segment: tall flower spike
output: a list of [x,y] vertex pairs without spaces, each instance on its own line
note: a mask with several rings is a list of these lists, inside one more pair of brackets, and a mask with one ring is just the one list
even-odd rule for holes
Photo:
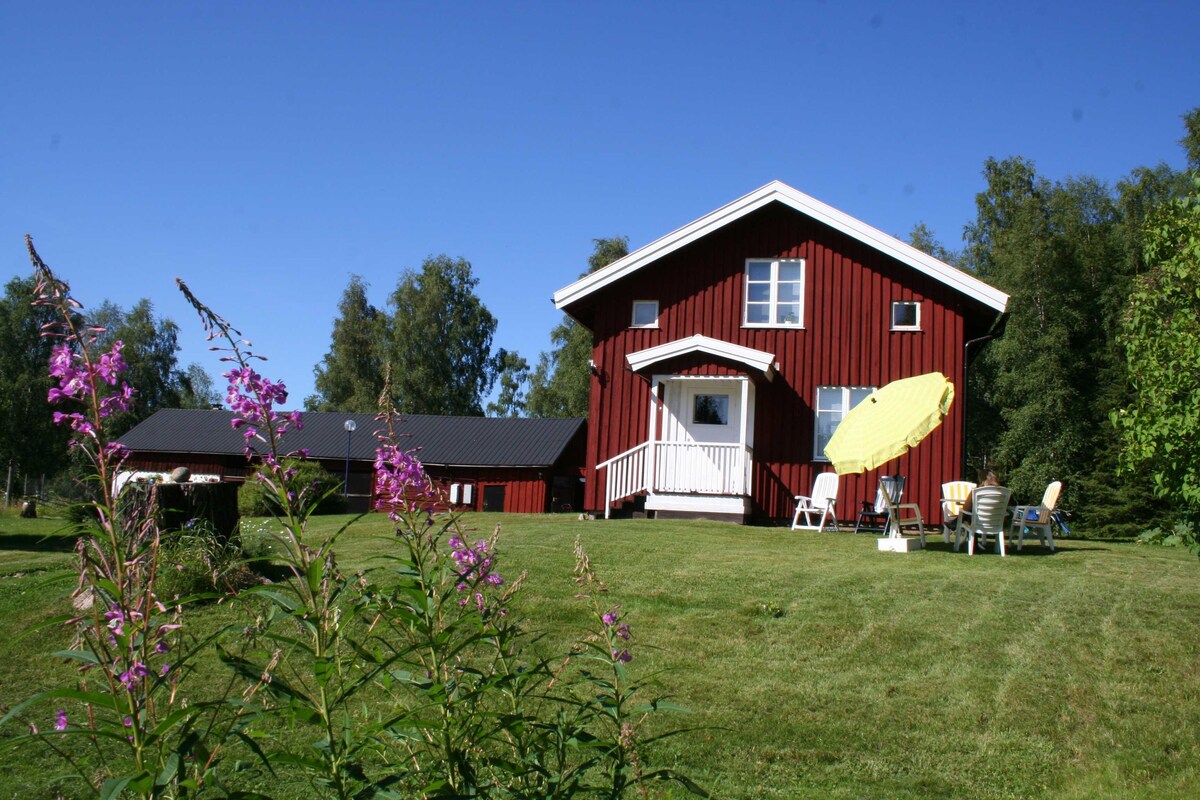
[[291,428],[301,429],[303,425],[300,411],[280,412],[275,410],[276,404],[286,403],[288,394],[285,383],[268,380],[248,365],[251,360],[267,360],[249,350],[250,342],[242,337],[242,333],[198,299],[181,279],[177,278],[175,283],[191,306],[197,311],[209,340],[222,339],[228,344],[224,348],[213,345],[212,349],[229,353],[223,359],[236,365],[228,372],[224,373],[229,382],[226,400],[235,414],[232,423],[233,428],[242,431],[245,452],[248,457],[255,454],[254,441],[263,442],[268,452],[261,454],[265,462],[273,471],[279,469],[278,457],[281,453],[278,440]]

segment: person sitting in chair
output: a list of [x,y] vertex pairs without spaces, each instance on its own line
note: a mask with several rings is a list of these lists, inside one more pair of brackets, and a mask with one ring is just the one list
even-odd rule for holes
[[[984,486],[997,487],[1002,485],[995,472],[989,469],[981,470],[979,481],[976,488]],[[973,489],[966,499],[963,505],[963,511],[971,511],[974,492]]]

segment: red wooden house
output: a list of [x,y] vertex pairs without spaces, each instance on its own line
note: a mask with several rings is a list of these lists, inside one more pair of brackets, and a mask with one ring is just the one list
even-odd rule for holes
[[[971,276],[782,183],[773,182],[687,225],[556,292],[554,303],[593,332],[593,365],[587,441],[585,508],[601,513],[644,495],[646,510],[661,516],[701,516],[739,520],[790,518],[796,494],[807,494],[817,474],[829,468],[822,449],[845,412],[874,388],[903,377],[938,370],[954,382],[957,400],[944,424],[907,455],[882,467],[881,471],[908,475],[906,500],[918,502],[928,518],[937,518],[941,482],[961,477],[966,343],[985,336],[1006,308],[1007,295]],[[839,517],[851,519],[861,499],[873,498],[879,472],[841,478]]]

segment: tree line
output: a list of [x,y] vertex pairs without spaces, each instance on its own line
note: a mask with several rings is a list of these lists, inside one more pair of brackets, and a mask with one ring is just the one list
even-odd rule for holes
[[[69,488],[70,478],[80,465],[72,463],[67,446],[70,431],[52,423],[53,410],[47,399],[52,380],[47,370],[52,342],[41,334],[50,320],[46,307],[33,305],[35,285],[32,277],[15,277],[6,284],[0,302],[0,481],[7,482],[11,474],[21,481],[13,486],[14,492],[23,489],[28,478],[40,486],[43,480],[64,476],[64,488]],[[207,408],[221,400],[208,373],[198,363],[181,368],[178,362],[178,328],[173,321],[155,315],[151,300],[141,299],[128,310],[108,301],[86,311],[87,325],[104,328],[100,341],[106,349],[116,340],[124,342],[123,356],[128,365],[127,380],[139,392],[130,411],[118,414],[111,422],[114,435],[120,435],[161,408]]]
[[[478,282],[468,261],[443,255],[427,257],[420,268],[404,270],[384,310],[369,302],[368,287],[360,275],[352,275],[338,305],[329,350],[315,369],[315,394],[304,401],[307,410],[375,412],[383,401],[401,413],[549,417],[586,417],[591,379],[586,366],[592,350],[591,332],[567,317],[550,332],[552,350],[541,353],[535,368],[515,350],[491,349],[497,322],[475,292]],[[622,237],[596,239],[586,275],[628,254],[628,240]]]
[[972,273],[1011,296],[1002,334],[983,347],[969,370],[967,393],[967,453],[973,467],[996,469],[1019,496],[1036,497],[1050,480],[1064,480],[1064,503],[1078,514],[1081,525],[1127,535],[1172,518],[1196,518],[1200,508],[1200,410],[1200,342],[1195,323],[1200,295],[1200,230],[1195,212],[1200,161],[1200,108],[1183,115],[1187,169],[1178,172],[1165,164],[1137,167],[1113,186],[1088,176],[1052,180],[1037,173],[1034,162],[1025,158],[987,159],[983,169],[986,188],[976,196],[976,218],[964,228],[964,250],[950,253],[919,226],[912,235],[913,244]]
[[[962,251],[947,250],[923,224],[913,228],[909,240],[916,246],[985,280],[1011,296],[1004,325],[972,361],[968,374],[966,451],[970,468],[996,468],[1019,496],[1035,497],[1050,479],[1065,481],[1065,500],[1085,526],[1127,535],[1163,519],[1200,520],[1200,121],[1200,108],[1183,115],[1186,168],[1180,171],[1163,164],[1137,167],[1113,186],[1089,176],[1049,179],[1027,158],[988,159],[983,166],[984,189],[976,196],[976,218],[965,225]],[[492,347],[497,322],[476,293],[478,282],[468,261],[442,254],[402,272],[383,309],[371,304],[364,278],[352,274],[337,307],[328,351],[314,369],[315,393],[303,403],[310,410],[374,412],[382,402],[408,414],[583,417],[588,411],[592,333],[565,315],[533,367],[516,351]],[[52,475],[67,468],[66,433],[50,423],[48,345],[40,336],[44,312],[31,305],[32,279],[13,278],[0,302],[0,465],[15,464],[27,474]],[[140,402],[120,423],[126,430],[161,407],[207,407],[220,399],[209,376],[196,364],[179,369],[176,324],[155,316],[149,299],[126,310],[106,302],[90,313],[93,323],[107,328],[106,338],[122,339]],[[628,240],[621,236],[595,239],[584,276],[628,254]]]

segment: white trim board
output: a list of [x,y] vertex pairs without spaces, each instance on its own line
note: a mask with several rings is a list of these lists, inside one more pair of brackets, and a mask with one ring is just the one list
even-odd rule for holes
[[779,202],[835,229],[925,274],[999,312],[1005,311],[1008,295],[974,277],[779,181],[772,182],[646,245],[605,267],[555,292],[553,298],[556,308],[561,309],[687,245],[773,202]]

